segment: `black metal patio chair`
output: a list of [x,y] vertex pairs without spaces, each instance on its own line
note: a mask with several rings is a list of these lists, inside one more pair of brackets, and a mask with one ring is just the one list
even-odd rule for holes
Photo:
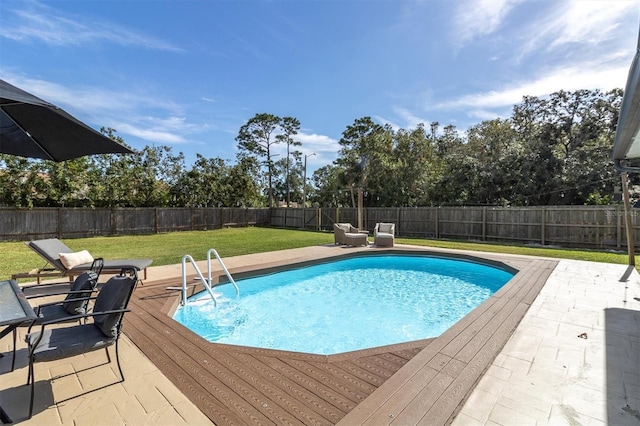
[[[114,344],[117,364],[121,379],[118,383],[125,380],[120,363],[118,351],[118,341],[121,334],[124,313],[129,311],[127,306],[138,280],[136,269],[122,269],[120,274],[109,279],[98,293],[91,313],[80,314],[42,322],[40,331],[27,334],[26,339],[29,357],[28,378],[27,384],[31,384],[31,394],[29,414],[32,418],[35,388],[34,363],[50,361],[66,358],[105,348],[109,364],[111,360],[108,348]],[[59,323],[85,319],[92,317],[94,321],[68,327],[54,327]]]

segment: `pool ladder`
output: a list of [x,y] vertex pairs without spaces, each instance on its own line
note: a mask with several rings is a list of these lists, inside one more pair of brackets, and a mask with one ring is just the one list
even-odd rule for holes
[[215,306],[217,306],[217,301],[212,289],[212,284],[211,254],[214,254],[228,279],[233,285],[236,291],[236,296],[239,296],[239,287],[233,278],[219,255],[215,249],[209,249],[207,253],[207,278],[205,278],[191,255],[187,254],[182,257],[182,282],[181,293],[182,295],[180,303],[183,307],[186,303],[187,299],[187,276],[186,267],[187,261],[190,261],[194,268],[200,280],[209,294]]

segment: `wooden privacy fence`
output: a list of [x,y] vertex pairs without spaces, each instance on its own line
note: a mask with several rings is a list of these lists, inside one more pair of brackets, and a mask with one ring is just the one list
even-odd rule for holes
[[0,240],[27,240],[49,238],[78,238],[96,236],[131,235],[179,231],[217,229],[234,226],[270,225],[270,209],[228,208],[122,208],[100,209],[52,208],[37,208],[29,210],[19,210],[11,208],[0,208]]
[[[376,222],[392,222],[396,224],[396,236],[407,237],[504,242],[527,244],[554,245],[568,247],[619,248],[626,247],[624,212],[621,206],[547,206],[543,207],[433,207],[411,208],[364,208],[363,213],[364,228],[372,232]],[[270,226],[286,228],[332,231],[334,222],[349,222],[357,226],[357,208],[120,208],[106,209],[38,208],[27,210],[0,207],[0,240],[24,240],[48,238],[77,238],[95,236],[146,234],[179,231],[216,229],[233,226]],[[631,215],[635,244],[640,240],[640,229],[638,225],[638,211],[632,210]]]
[[[565,247],[626,248],[624,212],[622,206],[550,206],[528,207],[447,207],[393,208],[363,208],[363,228],[371,232],[377,222],[392,222],[396,224],[396,235],[402,237],[468,240],[525,244],[556,245]],[[285,209],[273,209],[271,216],[271,226],[332,231],[333,222],[349,222],[357,226],[357,208]],[[634,243],[638,245],[640,241],[640,228],[638,224],[638,211],[631,210]]]

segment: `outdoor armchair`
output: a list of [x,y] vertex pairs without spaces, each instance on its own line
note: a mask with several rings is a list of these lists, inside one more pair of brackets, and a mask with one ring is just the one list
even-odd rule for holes
[[365,231],[360,231],[358,228],[354,227],[349,223],[334,223],[334,243],[344,245],[368,245],[367,234],[369,234]]
[[[61,318],[56,320],[46,321],[41,324],[40,331],[27,334],[26,339],[29,358],[28,377],[27,384],[31,384],[31,394],[29,414],[29,418],[32,418],[35,388],[34,363],[50,361],[71,357],[93,351],[105,349],[109,363],[111,362],[108,347],[114,345],[117,364],[121,379],[119,383],[125,380],[120,363],[118,351],[118,341],[121,334],[124,313],[129,311],[127,306],[138,280],[135,268],[122,269],[121,274],[109,279],[104,285],[95,299],[93,312]],[[66,327],[54,327],[59,323],[85,319],[90,317],[94,318],[92,322]]]
[[377,223],[374,229],[374,244],[377,246],[389,246],[393,247],[394,243],[395,225],[394,223]]

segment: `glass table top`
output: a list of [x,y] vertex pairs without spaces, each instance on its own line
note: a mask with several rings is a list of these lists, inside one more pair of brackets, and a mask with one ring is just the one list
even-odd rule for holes
[[4,281],[0,281],[0,325],[12,324],[16,322],[35,318],[35,314],[32,308],[29,304],[24,294],[15,281],[11,280]]

